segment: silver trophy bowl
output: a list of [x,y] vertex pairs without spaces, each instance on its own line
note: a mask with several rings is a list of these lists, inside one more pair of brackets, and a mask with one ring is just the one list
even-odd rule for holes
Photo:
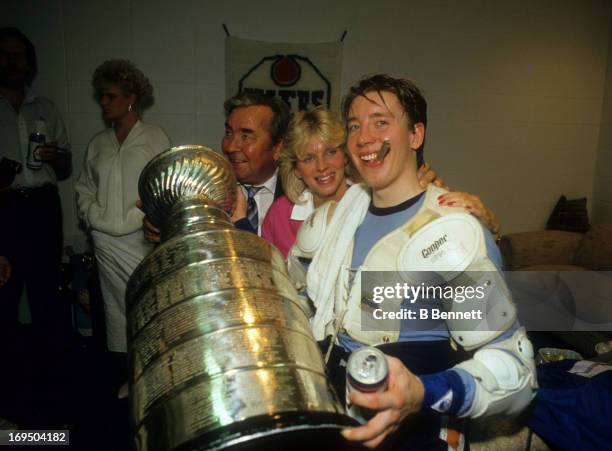
[[130,373],[130,406],[136,442],[139,450],[274,449],[307,449],[317,445],[339,449],[345,446],[337,429],[353,424],[327,382],[322,355],[310,331],[308,319],[286,271],[282,255],[275,247],[252,233],[235,229],[228,214],[234,203],[236,180],[229,163],[213,150],[200,146],[182,146],[169,149],[152,160],[144,169],[139,180],[139,190],[146,214],[161,230],[162,242],[134,271],[127,288],[128,330]]

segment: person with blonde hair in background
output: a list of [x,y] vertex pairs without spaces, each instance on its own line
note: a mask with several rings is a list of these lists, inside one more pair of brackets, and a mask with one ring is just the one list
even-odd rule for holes
[[284,139],[280,157],[280,175],[285,195],[280,197],[272,204],[263,224],[262,237],[274,244],[286,257],[294,242],[301,223],[310,215],[315,208],[330,200],[339,201],[348,188],[347,178],[350,174],[349,161],[343,149],[345,135],[343,125],[335,114],[321,107],[297,113],[290,122],[288,131]]
[[147,77],[129,60],[113,59],[105,62],[95,70],[92,83],[105,120],[110,126],[94,136],[89,144],[82,171],[76,186],[79,214],[92,235],[105,311],[108,350],[124,360],[127,349],[125,293],[128,280],[135,268],[150,250],[150,245],[145,241],[141,227],[144,215],[136,205],[138,198],[138,178],[145,165],[155,156],[170,146],[169,138],[160,127],[140,121],[141,111],[152,99],[153,88]]

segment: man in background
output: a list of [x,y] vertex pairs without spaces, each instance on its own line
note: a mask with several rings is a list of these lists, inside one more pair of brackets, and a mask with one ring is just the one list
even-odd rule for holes
[[56,296],[62,248],[62,216],[57,181],[69,177],[71,169],[71,159],[65,126],[55,105],[49,100],[32,92],[30,86],[37,73],[36,52],[30,40],[15,27],[0,28],[0,214],[3,223],[0,232],[5,254],[12,266],[12,276],[4,286],[0,287],[0,331],[8,333],[17,326],[18,305],[24,286],[27,291],[32,321],[35,330],[54,338],[60,331],[59,310]]
[[286,132],[290,118],[289,107],[280,99],[256,93],[241,93],[229,99],[224,103],[225,117],[225,130],[222,142],[222,150],[229,160],[241,185],[241,190],[246,200],[246,211],[242,208],[237,208],[233,218],[239,228],[249,228],[261,236],[261,227],[266,214],[274,200],[283,194],[281,181],[278,175],[278,164],[283,138]]

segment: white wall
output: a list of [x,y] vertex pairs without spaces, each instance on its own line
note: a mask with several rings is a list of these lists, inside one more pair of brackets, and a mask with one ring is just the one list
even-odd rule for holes
[[[3,0],[0,25],[16,25],[32,38],[39,53],[40,73],[35,87],[56,102],[66,117],[73,146],[76,178],[88,139],[104,126],[91,95],[90,80],[94,68],[108,57],[129,57],[150,77],[156,89],[156,103],[144,118],[163,126],[175,144],[194,142],[219,148],[223,125],[222,104],[224,93],[224,22],[234,36],[266,40],[313,42],[337,40],[346,28],[342,81],[345,88],[365,73],[384,72],[413,78],[424,89],[431,105],[426,156],[452,188],[478,193],[498,213],[506,232],[542,228],[559,195],[592,197],[610,32],[610,5],[605,1],[524,0],[504,1],[359,1],[355,0],[263,1],[193,1],[108,0],[100,1],[54,0]],[[63,185],[67,241],[76,241],[78,236],[71,196],[71,181]]]
[[593,206],[592,223],[612,223],[612,32],[611,32],[608,50],[608,65],[606,75],[599,141],[599,146],[596,167],[594,185],[594,199]]

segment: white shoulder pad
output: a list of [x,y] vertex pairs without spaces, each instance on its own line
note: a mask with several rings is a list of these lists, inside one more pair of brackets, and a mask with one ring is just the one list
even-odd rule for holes
[[434,273],[440,275],[446,280],[451,280],[462,272],[467,270],[469,266],[482,252],[483,235],[480,223],[469,214],[461,213],[457,213],[443,216],[430,222],[421,228],[415,233],[401,250],[399,254],[397,267],[405,271],[411,271],[417,273]]
[[474,418],[498,414],[514,415],[520,413],[531,401],[536,394],[537,384],[532,345],[523,328],[514,333],[510,338],[483,348],[476,352],[472,358],[455,366],[469,372],[474,378],[476,385],[476,389],[473,402],[469,409],[463,416]]
[[299,257],[312,258],[322,242],[322,238],[332,217],[336,206],[336,202],[330,201],[317,208],[304,222],[300,227],[292,253]]
[[[447,305],[454,315],[445,320],[454,341],[467,350],[475,349],[487,343],[506,330],[513,324],[516,318],[516,309],[503,277],[488,258],[482,224],[471,215],[464,213],[451,213],[434,220],[419,229],[399,252],[397,266],[403,270],[402,274],[406,281],[415,284],[437,285],[445,281],[448,286],[464,291],[469,288],[479,293],[478,297],[467,298],[466,302],[454,300]],[[471,316],[465,314],[476,309],[482,316],[478,322]]]

